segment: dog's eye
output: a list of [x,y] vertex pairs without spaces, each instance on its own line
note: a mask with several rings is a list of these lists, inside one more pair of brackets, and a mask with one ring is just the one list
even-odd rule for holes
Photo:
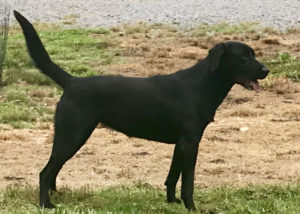
[[243,65],[244,64],[248,64],[249,62],[249,57],[241,57]]

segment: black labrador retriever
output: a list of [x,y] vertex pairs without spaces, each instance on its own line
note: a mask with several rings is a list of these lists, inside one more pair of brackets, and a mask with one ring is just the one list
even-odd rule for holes
[[254,51],[248,45],[238,42],[232,42],[220,43],[211,49],[207,57],[190,68],[168,75],[161,75],[145,78],[114,76],[74,77],[63,70],[51,60],[35,30],[29,21],[15,10],[14,14],[24,33],[29,52],[35,64],[43,73],[51,78],[65,90],[57,106],[55,117],[55,133],[53,147],[49,161],[40,174],[40,206],[48,208],[56,207],[50,202],[48,190],[56,190],[56,178],[64,163],[72,157],[85,143],[99,122],[129,136],[147,139],[175,145],[172,163],[165,184],[167,188],[167,201],[179,203],[181,201],[175,197],[175,188],[180,175],[182,175],[181,199],[188,210],[195,209],[193,198],[194,180],[194,172],[198,150],[198,146],[206,126],[213,121],[216,110],[234,84],[238,83],[248,89],[259,91],[259,84],[257,80],[265,78],[269,71],[266,67],[256,60]]

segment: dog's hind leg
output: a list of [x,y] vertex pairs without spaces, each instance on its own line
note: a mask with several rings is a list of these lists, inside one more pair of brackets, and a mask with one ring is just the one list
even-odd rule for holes
[[56,184],[56,180],[57,174],[51,182],[50,180],[50,187],[49,185],[50,191],[50,193],[57,192]]
[[54,208],[55,206],[51,203],[48,191],[55,188],[55,181],[58,174],[64,163],[68,160],[78,151],[88,138],[94,129],[96,127],[97,123],[94,117],[88,113],[90,111],[83,111],[71,106],[64,103],[63,107],[60,105],[58,105],[56,114],[55,127],[55,133],[52,151],[50,158],[47,164],[40,174],[40,206],[47,208]]
[[179,150],[179,146],[177,145],[175,145],[175,147],[172,161],[169,173],[165,182],[165,184],[167,188],[167,202],[170,203],[180,203],[181,201],[180,199],[176,198],[176,185],[178,181],[181,171],[181,166]]

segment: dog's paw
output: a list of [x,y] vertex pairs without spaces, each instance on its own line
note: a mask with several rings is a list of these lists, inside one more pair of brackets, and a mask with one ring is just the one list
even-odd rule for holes
[[168,199],[167,202],[170,203],[177,203],[177,204],[181,203],[181,200],[175,197],[171,199]]
[[40,206],[43,208],[50,209],[54,209],[57,207],[55,205],[49,202],[49,203],[40,204]]

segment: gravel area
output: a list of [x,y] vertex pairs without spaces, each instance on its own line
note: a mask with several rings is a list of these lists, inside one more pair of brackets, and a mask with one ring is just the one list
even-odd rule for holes
[[263,25],[281,29],[293,27],[300,27],[300,0],[203,0],[6,0],[10,4],[12,8],[21,12],[32,21],[37,20],[44,22],[56,22],[66,18],[67,15],[76,15],[77,24],[84,27],[113,26],[121,23],[141,21],[175,23],[181,26],[192,26],[198,23],[206,23],[210,24],[225,21],[231,23],[250,21],[257,21]]

